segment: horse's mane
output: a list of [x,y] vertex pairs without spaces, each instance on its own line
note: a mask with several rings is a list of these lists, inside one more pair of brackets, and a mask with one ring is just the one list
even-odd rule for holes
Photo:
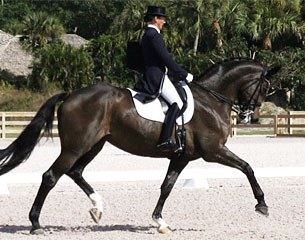
[[198,80],[205,76],[206,77],[208,77],[215,74],[219,71],[221,66],[226,63],[231,62],[236,62],[249,61],[255,63],[263,65],[262,64],[262,63],[255,59],[244,57],[231,57],[233,58],[228,58],[218,62],[214,63],[204,72],[199,75],[197,80]]

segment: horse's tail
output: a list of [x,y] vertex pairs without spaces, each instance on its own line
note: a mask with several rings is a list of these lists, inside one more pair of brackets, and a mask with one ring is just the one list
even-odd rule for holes
[[58,102],[64,100],[68,93],[62,93],[53,96],[44,103],[38,111],[35,116],[32,120],[26,127],[17,139],[16,139],[6,148],[0,151],[0,176],[8,172],[13,169],[26,160],[27,160],[36,145],[40,139],[41,135],[41,131],[43,128],[47,135],[51,135],[51,129],[52,131],[55,109],[55,107]]

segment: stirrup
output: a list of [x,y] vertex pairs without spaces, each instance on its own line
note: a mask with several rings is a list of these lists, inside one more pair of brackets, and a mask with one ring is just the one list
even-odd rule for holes
[[176,128],[176,140],[177,150],[174,152],[181,153],[184,151],[186,138],[186,132],[182,124],[182,127],[180,127]]
[[184,149],[181,145],[179,146],[177,146],[177,149],[173,152],[177,153],[181,153],[185,150]]
[[180,148],[177,144],[170,140],[167,140],[163,142],[158,144],[157,147],[158,148],[163,152],[171,152],[178,153],[183,149],[180,149]]

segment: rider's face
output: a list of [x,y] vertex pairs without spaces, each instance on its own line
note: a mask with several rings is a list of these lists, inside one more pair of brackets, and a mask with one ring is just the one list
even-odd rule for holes
[[156,16],[155,19],[155,24],[161,31],[164,25],[165,23],[166,25],[166,18],[162,16]]

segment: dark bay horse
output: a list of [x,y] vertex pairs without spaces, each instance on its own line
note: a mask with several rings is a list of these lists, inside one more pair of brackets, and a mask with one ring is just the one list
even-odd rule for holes
[[61,144],[61,153],[51,167],[44,173],[41,185],[29,214],[32,225],[31,234],[38,234],[43,233],[39,220],[42,207],[47,196],[50,191],[64,174],[68,175],[86,194],[92,202],[93,208],[89,211],[96,223],[100,220],[102,212],[102,203],[100,195],[86,182],[82,175],[84,169],[102,149],[106,141],[129,153],[144,156],[169,159],[169,167],[164,181],[161,187],[161,194],[152,215],[154,221],[158,224],[160,232],[169,232],[170,229],[162,217],[162,209],[179,175],[189,162],[201,158],[208,162],[215,162],[238,169],[244,173],[248,179],[254,195],[258,202],[255,208],[261,214],[268,215],[268,208],[264,199],[264,194],[259,185],[249,164],[234,154],[225,146],[230,128],[230,118],[232,108],[241,112],[251,109],[263,101],[270,83],[267,79],[276,72],[277,68],[270,68],[260,63],[251,60],[241,59],[231,59],[214,65],[204,74],[190,84],[195,103],[195,110],[192,120],[185,126],[187,134],[185,151],[179,155],[168,153],[163,153],[156,147],[161,130],[162,124],[139,117],[134,107],[130,92],[128,90],[101,83],[67,93],[58,94],[52,97],[44,103],[28,126],[24,130],[19,137],[10,144],[6,149],[0,150],[0,175],[10,171],[28,158],[40,138],[42,129],[49,134],[51,129],[56,105],[58,105],[58,127]]

